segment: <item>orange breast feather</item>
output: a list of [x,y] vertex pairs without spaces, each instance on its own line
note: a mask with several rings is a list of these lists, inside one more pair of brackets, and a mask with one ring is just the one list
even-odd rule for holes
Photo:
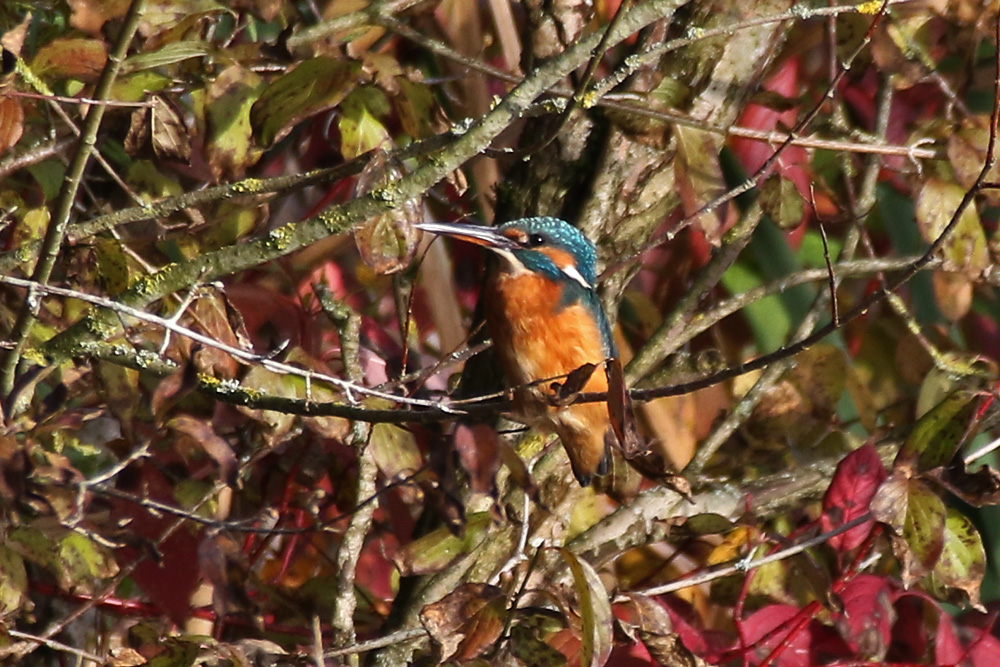
[[578,478],[582,482],[601,470],[605,457],[604,435],[610,423],[605,403],[582,403],[563,408],[552,406],[544,397],[550,390],[548,382],[528,391],[519,387],[533,381],[563,376],[587,363],[599,365],[585,385],[584,392],[606,392],[608,388],[605,372],[601,365],[605,357],[597,324],[581,303],[560,308],[561,288],[545,278],[530,274],[498,274],[488,288],[487,318],[494,344],[510,385],[515,389],[517,409],[522,418],[557,434],[563,442]]
[[[579,302],[560,309],[561,288],[545,278],[530,274],[512,276],[502,274],[493,280],[488,297],[492,303],[488,311],[488,321],[493,339],[512,383],[521,384],[531,381],[564,375],[587,363],[601,364],[605,358],[600,332],[594,319]],[[603,371],[594,373],[584,391],[604,391],[608,387]]]

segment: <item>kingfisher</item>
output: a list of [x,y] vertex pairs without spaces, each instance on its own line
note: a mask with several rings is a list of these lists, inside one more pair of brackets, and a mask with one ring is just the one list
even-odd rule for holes
[[564,220],[551,217],[520,218],[494,227],[457,223],[422,223],[415,225],[424,231],[483,246],[500,257],[496,271],[491,272],[483,291],[485,319],[506,381],[514,396],[514,413],[522,422],[558,436],[566,450],[574,475],[582,486],[588,486],[595,476],[607,473],[611,464],[607,436],[611,423],[606,403],[559,404],[557,382],[564,382],[568,375],[591,363],[594,369],[579,392],[608,392],[607,374],[600,370],[609,359],[618,356],[608,321],[595,290],[597,253],[594,244],[581,232]]

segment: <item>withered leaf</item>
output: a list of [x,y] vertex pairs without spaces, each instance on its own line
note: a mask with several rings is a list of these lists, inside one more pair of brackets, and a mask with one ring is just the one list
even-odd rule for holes
[[420,613],[421,623],[441,649],[441,660],[467,661],[483,654],[498,639],[503,628],[506,602],[502,592],[498,587],[480,583],[466,583],[440,600],[424,607]]

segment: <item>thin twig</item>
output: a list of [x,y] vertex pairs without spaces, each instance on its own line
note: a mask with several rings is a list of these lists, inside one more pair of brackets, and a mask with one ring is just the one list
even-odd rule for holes
[[[6,629],[5,633],[14,638],[30,643],[36,647],[42,645],[53,650],[73,655],[81,659],[91,661],[98,665],[106,664],[106,658],[100,656],[46,637],[39,636],[12,629]],[[26,654],[19,651],[20,646],[16,644],[12,646],[6,646],[0,649],[0,657],[14,655],[21,657]]]
[[212,348],[221,350],[242,361],[259,364],[265,368],[274,372],[302,377],[310,381],[324,381],[343,391],[347,400],[352,403],[358,403],[355,394],[371,396],[414,406],[435,407],[454,414],[462,413],[439,402],[425,399],[416,399],[380,391],[327,374],[308,370],[273,360],[270,354],[262,354],[232,346],[179,324],[172,318],[164,318],[110,299],[69,289],[43,285],[27,280],[6,276],[0,276],[0,283],[29,289],[37,292],[73,298],[158,326]]
[[[55,212],[46,230],[39,259],[32,273],[32,282],[39,284],[47,284],[54,269],[71,215],[77,192],[94,148],[106,106],[102,103],[109,98],[119,70],[138,27],[145,8],[146,0],[133,0],[123,22],[116,44],[108,56],[107,62],[95,90],[95,98],[103,102],[90,107],[76,152],[65,175],[61,194],[55,208]],[[21,310],[9,336],[15,343],[14,348],[6,353],[0,366],[0,396],[7,398],[14,388],[18,369],[30,330],[36,320],[39,304],[29,300]]]
[[[768,555],[753,559],[739,559],[687,577],[683,577],[674,581],[637,592],[642,595],[649,596],[660,595],[707,583],[733,574],[750,572],[764,565],[782,560],[824,543],[834,537],[872,520],[871,513],[866,513],[834,529]],[[625,601],[624,597],[615,601]]]

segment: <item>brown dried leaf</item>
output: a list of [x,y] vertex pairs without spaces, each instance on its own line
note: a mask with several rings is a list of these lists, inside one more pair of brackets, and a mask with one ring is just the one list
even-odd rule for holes
[[497,587],[480,583],[466,583],[437,602],[425,606],[420,613],[421,622],[432,638],[441,647],[441,661],[455,660],[460,662],[471,660],[486,652],[499,637],[504,625],[504,614],[506,610],[506,601],[502,591]]
[[208,422],[204,420],[185,415],[179,415],[168,422],[167,426],[177,433],[190,439],[196,447],[205,451],[216,463],[219,467],[221,479],[230,487],[235,487],[237,482],[237,459],[228,441],[219,436]]
[[89,82],[96,80],[102,71],[107,60],[107,47],[103,41],[85,38],[60,38],[53,40],[39,49],[31,64],[32,69],[37,76],[59,79],[64,78],[73,78]]
[[970,473],[963,464],[957,466],[942,468],[931,472],[932,476],[940,483],[965,502],[975,507],[981,507],[989,505],[1000,505],[1000,472],[986,465],[982,465],[978,470]]
[[18,142],[23,134],[24,124],[24,112],[20,100],[12,97],[0,97],[0,155],[4,154]]
[[966,274],[957,272],[937,270],[932,272],[932,283],[936,302],[943,315],[951,322],[955,322],[967,315],[971,307],[975,281]]
[[151,153],[162,159],[174,160],[188,164],[191,156],[191,133],[186,126],[182,114],[167,98],[160,96],[152,97],[153,108],[140,108],[132,114],[130,128],[125,141],[125,149],[128,154],[134,156],[147,156]]
[[597,367],[597,364],[587,363],[576,368],[568,374],[564,382],[552,382],[550,386],[553,392],[547,399],[557,406],[565,406],[574,402],[578,394],[584,389]]
[[[625,458],[630,461],[648,451],[640,439],[636,425],[634,410],[625,382],[621,359],[613,358],[605,364],[608,386],[607,404],[612,428]],[[665,467],[661,469],[665,473]]]
[[[419,235],[414,225],[422,218],[420,202],[414,199],[406,201],[387,212],[370,218],[354,231],[355,243],[363,261],[376,273],[382,275],[398,272],[409,266],[416,251]],[[383,151],[376,151],[357,180],[355,190],[358,196],[380,188],[388,188],[406,174],[403,166]]]
[[107,21],[123,17],[126,13],[130,5],[130,0],[66,0],[72,12],[69,23],[75,28],[83,32],[94,35],[99,35],[103,26]]

